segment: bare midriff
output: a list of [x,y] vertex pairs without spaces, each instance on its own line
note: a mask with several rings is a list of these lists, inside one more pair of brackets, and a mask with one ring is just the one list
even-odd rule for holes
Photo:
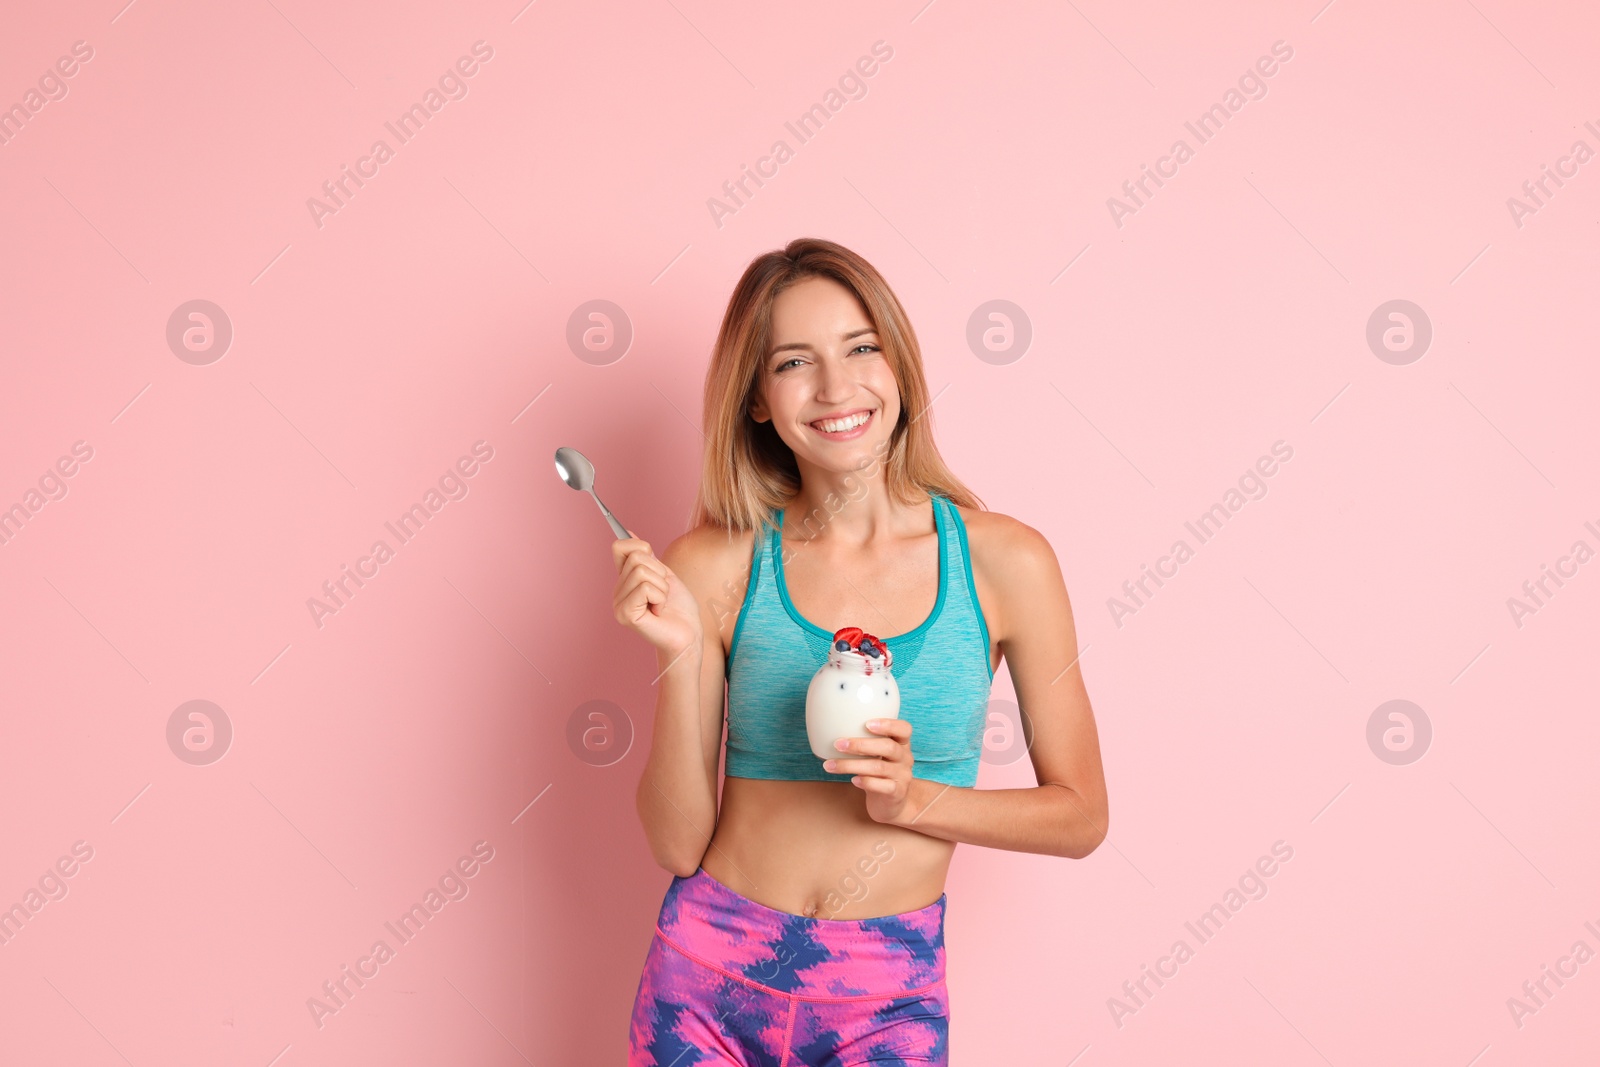
[[866,811],[866,793],[847,781],[794,781],[725,777],[717,825],[700,865],[709,875],[736,892],[775,910],[818,919],[848,920],[899,914],[933,905],[942,894],[955,843],[873,820]]

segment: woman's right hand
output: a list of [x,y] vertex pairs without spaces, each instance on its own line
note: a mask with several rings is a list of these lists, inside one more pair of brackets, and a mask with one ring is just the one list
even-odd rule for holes
[[672,570],[654,555],[648,543],[630,535],[613,541],[613,555],[619,574],[614,594],[614,615],[618,622],[640,634],[663,658],[674,659],[690,647],[698,649],[703,639],[703,626],[698,603],[694,595]]

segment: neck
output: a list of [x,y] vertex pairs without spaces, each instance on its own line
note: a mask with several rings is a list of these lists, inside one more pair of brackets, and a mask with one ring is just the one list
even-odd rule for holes
[[803,541],[821,541],[860,548],[885,540],[925,533],[932,522],[928,509],[930,496],[911,506],[892,499],[879,469],[880,473],[870,478],[858,473],[803,469],[801,487],[785,508],[785,529],[787,536]]

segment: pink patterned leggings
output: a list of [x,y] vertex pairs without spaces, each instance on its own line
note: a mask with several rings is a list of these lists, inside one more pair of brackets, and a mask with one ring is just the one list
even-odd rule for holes
[[841,1067],[948,1063],[948,996],[945,983],[944,922],[946,896],[922,909],[896,915],[856,920],[815,919],[774,910],[738,894],[701,869],[688,878],[675,877],[666,893],[640,981],[631,1021],[628,1067],[691,1067],[698,1064],[747,1067]]

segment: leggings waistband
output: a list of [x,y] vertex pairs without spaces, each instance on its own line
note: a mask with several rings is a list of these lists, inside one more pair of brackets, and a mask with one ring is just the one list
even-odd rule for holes
[[852,920],[818,919],[775,910],[735,892],[700,868],[688,878],[675,876],[665,895],[657,925],[658,934],[678,951],[731,976],[776,993],[821,999],[890,996],[926,987],[943,980],[945,972],[944,925],[946,894],[928,907],[895,915]]

